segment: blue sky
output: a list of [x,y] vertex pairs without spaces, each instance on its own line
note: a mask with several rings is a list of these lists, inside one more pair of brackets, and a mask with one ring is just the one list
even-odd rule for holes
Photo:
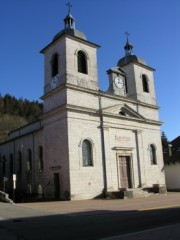
[[[76,28],[81,31],[87,36],[88,40],[100,45],[102,47],[98,51],[98,68],[100,88],[105,91],[108,87],[108,78],[106,72],[110,67],[116,66],[118,60],[124,56],[124,47],[126,39],[125,33],[127,30],[130,34],[129,38],[134,47],[134,54],[145,59],[148,65],[156,69],[154,74],[156,90],[157,101],[160,108],[160,120],[164,122],[162,129],[166,134],[169,140],[171,140],[180,135],[180,93],[180,60],[179,56],[180,52],[180,0],[90,0],[71,0],[73,6],[71,12],[76,20]],[[8,93],[18,98],[22,97],[31,100],[39,100],[39,97],[43,95],[43,81],[44,73],[43,56],[38,52],[50,43],[54,35],[64,28],[64,24],[63,20],[67,13],[66,0],[0,0],[0,19],[1,41],[0,50],[1,54],[0,61],[0,93],[3,95]]]

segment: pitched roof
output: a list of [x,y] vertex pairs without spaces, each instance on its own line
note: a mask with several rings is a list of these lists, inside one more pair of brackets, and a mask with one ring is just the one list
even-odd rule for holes
[[170,163],[180,162],[180,136],[179,136],[173,140],[169,143],[169,147],[171,147],[171,150],[172,154],[170,157],[169,153],[169,150],[163,153],[164,158],[164,162],[169,164]]

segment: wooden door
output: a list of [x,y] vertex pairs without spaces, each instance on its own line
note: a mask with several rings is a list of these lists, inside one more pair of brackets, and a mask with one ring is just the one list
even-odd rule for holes
[[120,188],[131,188],[131,181],[130,164],[130,158],[127,156],[119,156],[119,171],[120,177],[119,175],[120,179]]

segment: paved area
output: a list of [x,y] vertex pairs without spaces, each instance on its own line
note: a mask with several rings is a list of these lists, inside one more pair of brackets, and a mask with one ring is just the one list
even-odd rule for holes
[[78,213],[76,214],[91,212],[91,214],[96,213],[99,211],[102,213],[102,211],[117,211],[121,210],[126,211],[134,210],[143,211],[150,209],[154,209],[172,207],[180,207],[180,193],[178,192],[169,193],[165,195],[156,195],[148,197],[132,199],[127,199],[123,200],[119,199],[111,200],[91,200],[69,201],[62,201],[42,202],[30,203],[26,203],[16,204],[19,206],[27,208],[36,209],[48,212],[55,214],[71,214]]
[[[100,215],[109,211],[129,211],[133,210],[138,211],[146,211],[158,209],[171,208],[180,208],[180,193],[168,193],[167,195],[155,196],[137,199],[115,200],[96,200],[74,201],[63,201],[46,202],[26,203],[16,204],[11,208],[21,209],[20,213],[19,218],[24,217],[28,209],[32,217],[36,214],[41,215],[54,215],[58,214],[75,216],[86,215],[84,216],[93,215]],[[151,240],[149,239],[157,240],[161,239],[166,240],[180,240],[180,223],[172,225],[151,229],[139,232],[127,234],[119,236],[114,236],[107,238],[102,238],[108,240]],[[1,226],[1,221],[6,220],[3,218],[2,209],[0,215],[0,240],[23,240],[23,238],[17,235],[9,230]],[[14,215],[12,209],[6,219],[11,219],[18,217]],[[9,205],[7,204],[2,206],[7,206],[7,210]]]
[[143,231],[135,233],[127,234],[124,235],[100,239],[103,240],[161,240],[159,239],[168,240],[179,240],[180,238],[180,224],[176,224],[174,225],[173,225],[157,228]]
[[18,239],[15,233],[12,232],[4,228],[1,228],[0,226],[0,240],[18,240]]

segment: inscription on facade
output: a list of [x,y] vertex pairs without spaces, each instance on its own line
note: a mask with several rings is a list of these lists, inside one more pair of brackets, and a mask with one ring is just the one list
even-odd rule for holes
[[115,135],[115,140],[120,141],[130,141],[132,139],[129,137],[125,136]]

